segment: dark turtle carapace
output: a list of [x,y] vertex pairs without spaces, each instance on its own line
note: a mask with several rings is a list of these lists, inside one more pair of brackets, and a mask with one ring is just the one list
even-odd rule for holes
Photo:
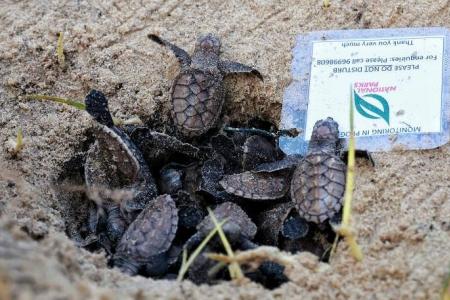
[[[236,204],[231,202],[225,202],[216,207],[213,212],[219,222],[226,219],[226,223],[222,227],[224,232],[232,244],[241,246],[239,248],[252,248],[255,246],[251,241],[256,234],[257,229],[256,226],[243,209]],[[207,236],[214,228],[215,226],[209,215],[197,226],[197,233],[190,238],[186,244],[188,249],[200,243],[206,235]]]
[[283,175],[279,176],[272,174],[262,173],[258,173],[250,171],[247,171],[242,173],[230,175],[225,175],[220,182],[225,191],[231,194],[248,199],[259,200],[269,200],[281,198],[286,194],[289,188],[289,181],[288,177]]
[[270,200],[283,198],[288,192],[290,184],[292,169],[295,168],[302,159],[301,155],[290,155],[280,160],[272,162],[265,162],[257,166],[252,170],[241,173],[223,176],[222,180],[219,182],[225,191],[236,196],[254,200]]
[[113,263],[123,271],[132,275],[137,274],[140,268],[145,266],[147,272],[159,275],[165,273],[167,266],[167,257],[164,257],[171,246],[177,230],[178,222],[178,212],[174,201],[170,195],[161,195],[148,204],[129,227],[120,240],[113,258]]
[[204,133],[214,126],[221,112],[225,97],[223,85],[223,80],[225,75],[233,73],[248,73],[253,74],[262,80],[261,74],[254,68],[232,61],[225,61],[220,59],[219,55],[221,44],[219,39],[211,34],[200,37],[196,43],[194,52],[191,57],[187,52],[173,44],[149,33],[148,37],[154,41],[169,48],[175,55],[181,66],[180,74],[175,78],[171,92],[172,116],[175,124],[181,133],[186,136],[191,137],[198,136]]
[[338,155],[338,147],[339,137],[338,124],[331,118],[317,121],[314,126],[307,154],[301,164],[300,163],[294,172],[291,183],[291,197],[295,204],[301,217],[309,221],[317,223],[321,223],[327,219],[332,217],[341,210],[343,196],[345,188],[346,168],[345,164]]

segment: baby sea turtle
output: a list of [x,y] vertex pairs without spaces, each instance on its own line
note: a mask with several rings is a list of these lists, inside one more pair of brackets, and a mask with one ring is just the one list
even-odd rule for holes
[[226,192],[244,198],[258,200],[269,200],[282,198],[287,192],[289,188],[289,179],[283,175],[277,175],[265,173],[258,173],[250,171],[247,171],[242,173],[230,175],[225,175],[220,182],[220,184]]
[[279,245],[279,237],[283,227],[285,221],[289,215],[291,211],[295,209],[292,202],[285,202],[277,205],[270,209],[262,212],[258,215],[257,220],[258,230],[258,234],[262,243],[266,245],[277,246]]
[[241,149],[243,148],[236,145],[234,139],[223,134],[218,134],[210,138],[210,144],[213,154],[219,155],[225,159],[226,163],[223,167],[225,173],[230,173],[239,172],[242,168],[241,163],[242,165],[242,158],[243,154]]
[[317,121],[314,126],[307,153],[303,161],[298,166],[294,172],[291,183],[291,197],[296,206],[301,217],[311,222],[320,223],[333,216],[340,211],[345,188],[346,168],[345,164],[338,155],[338,149],[339,137],[338,124],[332,118],[328,117],[327,119]]
[[[221,227],[229,240],[230,243],[239,245],[241,249],[255,248],[255,244],[251,241],[256,234],[257,228],[242,208],[231,202],[226,202],[217,206],[213,211],[214,214],[219,222],[227,219],[226,223]],[[192,236],[187,242],[185,246],[188,250],[202,241],[204,237],[208,235],[216,226],[208,215],[197,227],[197,233]]]
[[292,154],[286,156],[282,159],[274,162],[263,163],[254,168],[252,171],[258,173],[265,173],[263,172],[270,173],[274,173],[280,171],[288,170],[292,170],[303,161],[303,156],[299,154]]
[[196,197],[183,190],[179,190],[176,199],[176,203],[179,213],[178,212],[179,218],[179,227],[186,229],[194,229],[204,218],[207,213],[205,209],[201,205],[200,201]]
[[279,246],[280,238],[292,240],[297,240],[306,236],[309,231],[309,226],[305,219],[300,218],[293,204],[290,200],[289,202],[278,204],[269,210],[260,213],[257,219],[258,233],[264,244]]
[[172,87],[171,96],[171,111],[174,122],[181,133],[186,136],[190,137],[199,136],[214,126],[221,112],[225,97],[223,85],[223,80],[226,75],[234,73],[250,73],[255,75],[262,80],[262,75],[254,68],[232,61],[225,61],[220,59],[219,55],[221,44],[219,39],[211,34],[198,38],[192,58],[187,52],[173,44],[149,33],[148,37],[155,42],[161,45],[168,47],[175,55],[181,66],[180,74],[175,79]]
[[275,146],[266,138],[258,135],[253,135],[248,138],[245,142],[243,148],[243,160],[242,162],[244,170],[253,170],[257,166],[263,163],[273,162],[273,161],[277,160],[278,156],[277,150]]
[[254,170],[241,173],[223,176],[220,184],[226,192],[244,198],[256,200],[269,200],[283,198],[288,192],[290,184],[290,178],[291,170],[301,161],[302,157],[298,155],[294,155],[290,156],[286,156],[284,159],[277,161],[264,163],[256,167]]
[[296,211],[293,215],[291,211],[291,214],[284,220],[283,225],[281,232],[282,236],[287,239],[292,240],[297,240],[304,237],[308,233],[309,229],[308,223],[304,219],[299,216],[297,212]]
[[149,203],[128,228],[119,243],[113,258],[113,264],[118,267],[124,272],[133,275],[137,274],[142,267],[145,267],[146,272],[155,276],[163,274],[166,272],[168,261],[167,253],[176,234],[178,221],[178,215],[174,200],[168,195],[161,195]]
[[196,147],[188,143],[183,142],[174,137],[164,133],[154,131],[146,127],[136,127],[131,130],[130,135],[132,140],[142,152],[146,160],[152,167],[156,166],[160,166],[168,162],[171,157],[181,155],[190,159],[199,159],[199,155],[200,150]]
[[[97,192],[108,216],[107,226],[114,240],[118,239],[125,229],[124,221],[131,222],[135,217],[146,205],[151,200],[157,195],[157,188],[149,169],[140,151],[123,131],[115,126],[109,112],[107,99],[101,92],[93,90],[85,98],[86,110],[97,122],[93,129],[96,140],[87,153],[85,165],[85,181],[90,192]],[[107,195],[101,191],[110,191],[116,189],[127,190],[132,194],[121,201],[114,200],[111,194]]]
[[224,175],[224,171],[226,163],[224,159],[220,154],[216,154],[215,156],[205,161],[202,166],[200,170],[200,174],[198,192],[209,195],[211,199],[217,203],[228,201],[232,198],[229,194],[223,191],[219,184],[219,180],[220,181]]
[[184,174],[182,169],[178,168],[175,164],[168,164],[161,169],[159,173],[160,177],[159,182],[160,192],[166,194],[171,194],[171,195],[175,194],[182,189],[183,185],[183,178]]

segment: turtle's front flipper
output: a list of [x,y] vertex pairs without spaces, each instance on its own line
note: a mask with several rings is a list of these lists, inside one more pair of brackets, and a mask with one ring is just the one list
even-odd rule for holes
[[105,205],[105,209],[107,213],[106,233],[113,246],[116,246],[125,231],[127,227],[126,223],[121,214],[119,204],[113,203],[109,203]]
[[204,236],[197,232],[188,239],[184,245],[183,248],[189,252],[195,247],[200,244],[203,240]]
[[151,40],[163,46],[165,46],[169,48],[174,54],[178,60],[181,65],[182,68],[187,68],[189,67],[191,63],[191,59],[188,53],[182,49],[175,45],[169,42],[162,39],[158,36],[153,34],[148,34],[147,37]]
[[262,81],[263,81],[263,77],[259,71],[251,67],[237,62],[231,61],[220,61],[219,66],[220,70],[225,74],[236,73],[250,73],[256,76]]
[[109,111],[108,104],[108,100],[102,92],[95,90],[91,90],[85,99],[86,111],[98,122],[108,127],[112,127],[114,125],[112,117]]

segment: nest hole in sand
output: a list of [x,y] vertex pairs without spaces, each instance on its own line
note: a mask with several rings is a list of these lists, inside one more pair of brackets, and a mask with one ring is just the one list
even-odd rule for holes
[[[253,135],[248,133],[228,134],[220,137],[216,146],[211,146],[211,138],[219,136],[214,132],[194,144],[201,149],[206,149],[201,158],[193,159],[181,154],[158,152],[155,158],[155,153],[148,153],[148,146],[141,136],[135,132],[133,126],[124,129],[142,151],[157,185],[160,193],[170,193],[177,207],[178,223],[176,234],[169,249],[159,259],[165,261],[162,268],[148,268],[141,266],[138,271],[138,275],[163,279],[176,279],[182,263],[182,250],[186,243],[197,231],[198,224],[208,217],[207,207],[213,209],[230,202],[236,205],[245,212],[252,224],[256,225],[256,233],[246,237],[249,243],[244,243],[236,237],[228,237],[234,250],[244,250],[260,245],[267,245],[277,247],[282,250],[293,253],[308,251],[318,256],[321,261],[327,262],[335,234],[328,220],[318,225],[301,218],[289,198],[289,191],[281,198],[270,200],[250,200],[226,193],[218,182],[221,176],[245,171],[245,164],[262,163],[259,158],[254,162],[241,162],[245,157],[243,152],[244,144]],[[85,184],[85,165],[86,153],[95,139],[89,130],[87,141],[80,146],[76,155],[65,163],[56,184],[60,210],[65,222],[67,235],[77,245],[93,252],[102,252],[108,257],[110,267],[114,267],[115,248],[120,241],[113,243],[109,241],[105,221],[107,212],[98,204],[89,198]],[[227,267],[219,268],[217,262],[207,258],[204,254],[209,252],[226,253],[220,240],[216,235],[190,267],[185,277],[197,284],[213,284],[230,279]],[[267,261],[254,270],[242,265],[245,276],[269,289],[276,288],[289,280],[283,273],[284,267],[276,263]],[[275,125],[259,120],[253,120],[245,124],[230,124],[236,127],[253,127],[272,131]],[[276,140],[269,141],[276,151],[272,160],[281,159],[284,155],[276,146]],[[150,128],[162,129],[158,122],[150,122],[146,125]],[[92,214],[98,215],[96,226],[92,226]],[[230,141],[234,142],[234,151],[229,150],[230,145],[223,145]],[[223,147],[223,149],[214,149],[214,147]]]

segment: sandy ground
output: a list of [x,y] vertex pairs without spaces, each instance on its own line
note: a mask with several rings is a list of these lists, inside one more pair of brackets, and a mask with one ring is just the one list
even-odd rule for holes
[[[323,9],[320,1],[227,1],[156,1],[46,0],[22,1],[2,0],[0,4],[0,293],[0,299],[153,299],[158,297],[176,299],[438,299],[444,277],[450,266],[450,144],[434,150],[374,154],[377,164],[374,169],[362,160],[358,161],[354,209],[354,222],[365,257],[362,263],[357,263],[349,256],[347,246],[342,242],[330,265],[317,262],[312,255],[305,253],[296,255],[290,282],[273,291],[268,291],[253,283],[241,286],[231,283],[224,283],[213,287],[129,277],[107,267],[103,256],[79,249],[66,237],[59,195],[52,185],[61,172],[63,164],[79,150],[91,121],[85,113],[60,105],[20,99],[26,93],[39,93],[63,96],[81,100],[92,87],[102,90],[109,96],[112,115],[122,118],[138,116],[147,121],[157,111],[163,116],[167,115],[170,80],[176,75],[177,65],[173,56],[146,38],[147,33],[157,33],[192,52],[196,37],[201,33],[213,32],[222,37],[223,57],[257,66],[266,78],[263,84],[249,78],[232,77],[227,80],[228,93],[225,113],[234,120],[260,116],[278,122],[283,91],[290,81],[291,49],[297,34],[313,30],[421,26],[450,26],[450,2],[441,0],[415,1],[386,0],[382,1],[331,0],[331,7]],[[19,127],[23,127],[25,146],[18,158],[13,160],[7,151],[9,139],[14,138]],[[61,70],[54,55],[58,31],[65,33],[66,70]]]

